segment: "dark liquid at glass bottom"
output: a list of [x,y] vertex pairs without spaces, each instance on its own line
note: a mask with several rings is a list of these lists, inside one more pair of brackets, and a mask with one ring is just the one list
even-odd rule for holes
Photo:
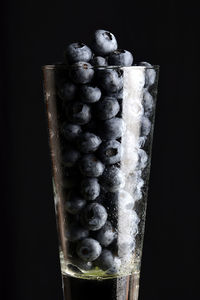
[[139,279],[139,274],[132,275],[118,278],[103,280],[89,280],[81,279],[65,276],[63,276],[64,300],[134,300],[138,299]]

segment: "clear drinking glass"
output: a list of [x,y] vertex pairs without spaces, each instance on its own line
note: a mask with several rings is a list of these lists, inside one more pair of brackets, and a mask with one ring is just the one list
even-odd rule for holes
[[[110,70],[116,72],[120,78],[122,85],[120,91],[106,91],[102,88],[102,97],[97,103],[84,103],[79,94],[80,86],[77,87],[75,101],[63,96],[65,83],[68,79],[70,69],[67,65],[60,64],[43,66],[45,100],[48,119],[49,137],[53,171],[53,180],[55,207],[59,240],[60,259],[64,294],[65,300],[75,300],[84,299],[99,299],[138,300],[139,278],[144,232],[147,196],[156,101],[159,66],[146,65],[126,67],[93,67],[97,86],[99,80],[107,75]],[[111,118],[109,117],[99,118],[99,104],[105,95],[117,102],[117,107]],[[90,151],[84,150],[80,146],[81,136],[86,132],[92,133],[101,138],[96,148]],[[85,185],[90,177],[94,177],[92,182],[94,183],[93,198],[85,198]],[[74,127],[77,137],[67,136],[66,129],[68,124],[75,124],[77,119],[78,127]],[[101,106],[101,108],[109,110],[108,106]],[[87,167],[90,162],[90,174]],[[87,116],[84,121],[80,118]],[[97,167],[98,174],[94,174]]]

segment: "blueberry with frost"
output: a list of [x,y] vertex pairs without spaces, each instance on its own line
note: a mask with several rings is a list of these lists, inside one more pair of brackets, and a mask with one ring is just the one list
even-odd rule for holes
[[94,103],[100,100],[101,96],[101,90],[97,87],[95,85],[95,87],[88,85],[84,85],[80,87],[80,97],[81,101],[85,102],[86,103]]
[[143,99],[143,103],[145,116],[150,117],[152,113],[154,106],[154,101],[152,95],[147,91],[145,91],[144,94]]
[[78,151],[74,148],[70,146],[67,146],[63,152],[62,157],[62,161],[63,165],[70,168],[70,167],[74,166],[74,165],[78,160],[80,158],[80,154],[79,151]]
[[95,200],[99,195],[100,193],[100,186],[97,179],[95,178],[86,178],[82,180],[81,185],[81,193],[86,200],[91,201]]
[[106,247],[110,245],[117,236],[116,232],[113,227],[111,223],[108,220],[103,227],[98,231],[97,232],[95,236],[96,240],[98,240],[100,244],[104,247]]
[[81,133],[82,131],[81,126],[74,124],[72,124],[65,122],[63,125],[61,130],[63,135],[67,141],[73,141],[78,138],[78,137]]
[[99,156],[102,162],[106,164],[114,164],[120,161],[121,157],[121,145],[118,141],[114,140],[109,140],[107,141],[102,143],[99,148],[98,151]]
[[77,88],[75,84],[71,82],[64,82],[58,90],[58,94],[61,99],[65,101],[70,101],[74,99],[76,94]]
[[123,66],[127,67],[132,65],[133,61],[133,57],[131,53],[131,52],[121,49],[117,49],[119,50],[116,50],[109,55],[108,60],[109,65],[118,66]]
[[114,118],[107,120],[103,122],[102,122],[100,131],[100,135],[102,138],[107,140],[116,139],[120,138],[123,134],[125,130],[125,125],[124,121],[120,118],[114,117]]
[[106,249],[104,249],[101,254],[99,258],[97,259],[96,264],[99,268],[105,271],[109,274],[115,274],[119,272],[120,266],[121,265],[121,261],[118,257],[113,255],[112,252]]
[[88,132],[83,132],[85,133],[81,134],[77,141],[77,146],[80,151],[84,153],[90,153],[96,151],[101,143],[101,138],[96,135],[92,133]]
[[90,61],[92,57],[92,52],[90,48],[83,43],[79,42],[74,42],[76,43],[69,44],[66,49],[65,52],[65,58],[69,63],[73,63],[81,61],[86,62]]
[[92,64],[90,64],[86,62],[80,61],[75,63],[71,66],[70,73],[72,79],[74,83],[80,84],[84,84],[89,83],[92,79],[94,75],[94,71],[91,65]]
[[86,204],[86,203],[85,199],[82,198],[77,195],[73,192],[70,192],[68,196],[64,205],[66,211],[70,213],[71,214],[76,214],[80,213],[80,212]]
[[101,246],[100,246],[99,242],[94,239],[90,238],[86,238],[78,243],[76,250],[78,256],[83,260],[88,262],[96,260],[100,255],[102,250]]
[[103,227],[106,222],[107,218],[107,212],[105,208],[100,204],[96,203],[92,203],[92,204],[87,205],[82,212],[81,217],[81,221],[84,226],[88,229],[94,231],[98,230]]
[[107,166],[103,174],[100,179],[100,182],[105,189],[110,192],[115,192],[117,191],[124,186],[125,182],[125,178],[123,173],[118,167],[114,166],[108,167]]
[[106,58],[105,58],[101,56],[97,56],[93,57],[93,59],[89,62],[94,66],[107,66],[108,64]]
[[109,93],[115,93],[121,90],[123,86],[123,74],[122,70],[118,69],[101,69],[97,70],[97,76],[100,87],[106,92]]
[[147,117],[143,116],[142,120],[141,129],[141,134],[142,136],[146,136],[150,133],[151,127],[151,123],[149,119]]
[[118,46],[117,43],[115,36],[110,32],[105,30],[96,30],[94,36],[92,47],[96,55],[100,55],[105,56],[116,50]]
[[78,125],[82,125],[86,124],[90,121],[91,117],[91,110],[89,106],[88,105],[81,102],[72,102],[74,103],[69,103],[66,107],[66,114],[70,122],[71,122]]
[[110,97],[106,97],[97,103],[96,107],[96,114],[97,118],[101,120],[105,120],[110,119],[116,116],[120,109],[120,107],[118,101],[117,102],[116,98]]
[[140,64],[138,65],[142,66],[147,67],[145,71],[145,87],[149,87],[155,83],[156,76],[156,72],[151,64],[147,62],[140,62]]
[[72,242],[76,242],[83,239],[88,237],[89,233],[89,231],[85,228],[82,227],[76,223],[72,223],[68,225],[66,232],[66,236],[67,240],[71,241]]
[[95,155],[91,154],[86,154],[81,158],[80,163],[80,170],[82,174],[83,175],[89,177],[97,177],[101,176],[103,172],[105,167],[101,161],[97,159],[97,158]]

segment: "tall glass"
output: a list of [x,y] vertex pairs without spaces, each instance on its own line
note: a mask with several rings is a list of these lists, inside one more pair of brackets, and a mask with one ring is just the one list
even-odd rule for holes
[[[93,85],[99,85],[102,93],[101,98],[98,102],[89,103],[80,96],[81,85],[76,86],[74,100],[69,94],[69,86],[65,85],[69,79],[71,70],[67,65],[48,65],[43,67],[45,100],[48,119],[49,137],[53,171],[53,181],[55,205],[58,232],[61,269],[63,281],[64,300],[99,299],[138,300],[139,279],[144,231],[152,144],[159,66],[147,66],[149,65],[126,67],[97,67],[92,69],[94,78]],[[111,86],[110,91],[106,88],[107,81],[106,76],[112,72],[120,78],[121,89]],[[115,107],[98,104],[106,97],[111,97],[108,101],[115,101]],[[87,133],[93,134],[94,142],[90,142],[91,135],[87,140]]]

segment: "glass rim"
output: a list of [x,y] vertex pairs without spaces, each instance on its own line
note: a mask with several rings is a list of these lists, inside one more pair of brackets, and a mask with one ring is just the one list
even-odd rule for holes
[[[103,69],[101,70],[108,69],[121,69],[125,68],[132,69],[150,69],[159,70],[160,66],[159,65],[145,66],[133,65],[131,66],[98,66],[91,66],[91,69],[99,69],[97,70]],[[49,70],[62,69],[68,69],[70,66],[66,64],[62,64],[56,63],[54,64],[50,64],[44,65],[42,66],[42,70]]]

